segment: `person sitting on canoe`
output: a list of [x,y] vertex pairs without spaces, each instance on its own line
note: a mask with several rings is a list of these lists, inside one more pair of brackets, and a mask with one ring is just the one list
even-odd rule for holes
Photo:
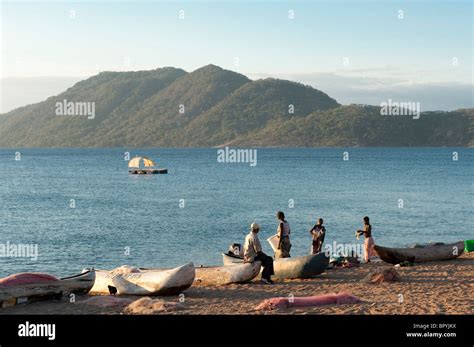
[[312,253],[310,254],[316,254],[320,252],[321,252],[322,247],[324,240],[326,232],[326,230],[324,226],[323,225],[323,219],[319,218],[317,222],[310,231],[310,233],[312,236]]
[[275,253],[275,259],[282,258],[286,258],[290,257],[290,252],[291,246],[290,239],[289,234],[290,236],[290,227],[288,223],[285,219],[285,214],[281,211],[277,211],[277,217],[279,224],[277,229],[278,243],[277,250]]
[[363,234],[365,239],[364,244],[364,254],[365,262],[370,262],[370,257],[372,256],[373,252],[374,240],[372,236],[371,224],[370,224],[368,215],[363,218],[364,226],[362,230],[357,230],[355,235],[359,236]]
[[262,283],[267,284],[273,284],[273,281],[271,280],[271,276],[274,275],[273,258],[263,253],[261,245],[258,237],[258,233],[260,229],[258,223],[252,223],[250,232],[245,239],[243,252],[244,254],[244,263],[251,263],[255,261],[261,261],[263,269],[261,277],[262,277]]

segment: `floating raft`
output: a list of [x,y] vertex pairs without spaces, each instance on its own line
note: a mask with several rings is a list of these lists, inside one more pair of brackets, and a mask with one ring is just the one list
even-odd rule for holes
[[[155,168],[155,163],[150,158],[146,157],[139,157],[137,156],[129,161],[129,174],[141,175],[158,174],[167,174],[168,170],[164,168]],[[143,163],[143,165],[139,164]]]
[[129,170],[129,174],[143,175],[152,174],[166,174],[168,173],[168,169],[131,169],[133,170]]

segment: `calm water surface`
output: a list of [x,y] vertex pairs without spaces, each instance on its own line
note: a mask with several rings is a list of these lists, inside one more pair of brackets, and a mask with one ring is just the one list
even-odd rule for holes
[[[83,267],[111,268],[125,264],[146,267],[169,267],[192,261],[198,264],[221,265],[220,252],[226,250],[230,243],[243,241],[251,221],[261,224],[261,241],[274,234],[277,224],[274,216],[277,210],[284,210],[292,230],[293,256],[309,253],[310,241],[308,231],[317,216],[323,217],[328,231],[326,242],[357,242],[353,232],[360,227],[363,215],[371,216],[375,241],[383,245],[399,246],[432,241],[448,242],[473,238],[473,188],[474,151],[468,148],[414,149],[361,149],[259,149],[255,168],[247,164],[217,163],[217,149],[153,149],[133,150],[130,154],[150,156],[169,169],[169,175],[137,176],[129,175],[123,149],[0,149],[0,243],[38,244],[39,258],[35,261],[23,258],[0,258],[0,276],[23,271],[44,271],[59,275],[78,273]],[[15,151],[21,151],[21,161],[15,161]],[[343,161],[343,151],[349,151],[349,161]],[[459,152],[459,161],[453,161],[453,151]],[[266,251],[270,253],[270,246],[263,242]],[[403,208],[399,208],[399,199],[403,199]],[[75,200],[75,208],[71,208],[71,199]]]

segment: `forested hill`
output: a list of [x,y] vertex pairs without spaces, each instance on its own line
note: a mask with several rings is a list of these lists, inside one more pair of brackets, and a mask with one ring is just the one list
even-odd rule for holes
[[[294,82],[275,79],[251,80],[240,74],[212,65],[208,65],[189,73],[181,69],[169,67],[149,71],[127,72],[104,72],[80,82],[58,95],[39,103],[19,108],[0,116],[0,147],[197,147],[229,145],[250,146],[473,146],[473,109],[466,109],[449,112],[434,112],[422,113],[418,120],[408,116],[382,116],[379,107],[359,105],[342,106],[322,91]],[[70,114],[58,112],[58,103],[66,105],[88,105]],[[93,110],[94,115],[78,113]]]

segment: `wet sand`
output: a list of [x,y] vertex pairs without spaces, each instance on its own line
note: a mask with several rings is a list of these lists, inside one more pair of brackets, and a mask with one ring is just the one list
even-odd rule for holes
[[[380,314],[389,315],[398,314],[402,315],[423,314],[473,314],[472,305],[474,289],[474,253],[470,253],[453,260],[417,264],[411,267],[396,268],[401,277],[401,281],[392,283],[370,284],[363,281],[370,271],[394,266],[382,262],[363,264],[355,268],[344,268],[332,269],[313,279],[280,281],[272,285],[264,285],[255,280],[248,284],[217,287],[194,286],[184,292],[186,301],[182,304],[184,309],[159,314],[337,314]],[[89,296],[77,297],[76,303],[70,303],[66,298],[59,301],[52,300],[19,305],[0,309],[0,314],[124,314],[123,306],[102,307],[83,304],[81,300],[86,300]],[[271,311],[256,311],[255,307],[262,301],[269,298],[294,295],[294,297],[333,293],[348,292],[360,298],[362,302],[354,304],[330,305],[318,307],[288,308]],[[162,297],[165,301],[178,302],[178,296]],[[130,301],[140,299],[135,297],[129,297]]]

